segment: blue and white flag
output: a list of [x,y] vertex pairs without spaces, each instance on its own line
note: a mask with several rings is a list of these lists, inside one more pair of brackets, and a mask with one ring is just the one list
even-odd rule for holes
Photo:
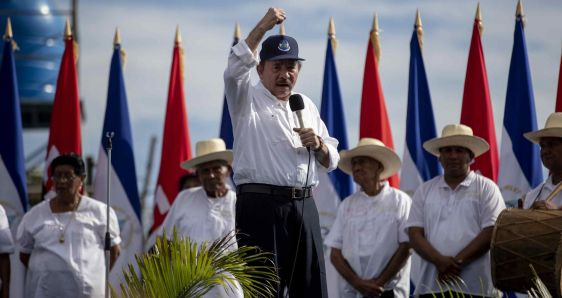
[[[326,53],[323,86],[320,114],[327,128],[330,135],[339,141],[338,150],[348,150],[348,145],[347,134],[342,100],[333,51],[332,42],[333,37],[329,37],[328,41]],[[352,178],[338,168],[329,173],[319,172],[318,176],[319,182],[318,186],[314,191],[314,197],[318,210],[320,219],[320,223],[323,239],[327,235],[335,219],[339,202],[351,194],[353,190]],[[328,283],[328,292],[330,297],[339,297],[338,279],[338,274],[331,262],[329,256],[329,250],[326,248],[325,253],[326,272]]]
[[520,13],[516,18],[514,41],[508,80],[505,109],[504,114],[500,161],[499,178],[498,183],[507,206],[517,207],[517,200],[543,181],[539,147],[522,137],[524,133],[537,130],[537,124],[533,91],[525,41],[524,24]]
[[105,203],[107,199],[107,182],[108,164],[107,143],[106,132],[113,132],[110,172],[110,205],[115,211],[118,218],[122,241],[121,246],[121,253],[110,273],[109,281],[116,289],[122,281],[122,268],[130,263],[135,263],[135,254],[143,252],[143,232],[141,222],[140,201],[138,191],[131,129],[125,88],[122,70],[122,64],[120,55],[121,47],[115,44],[110,70],[106,110],[95,176],[94,194],[96,199]]
[[[2,60],[0,68],[0,179],[0,203],[5,209],[14,238],[17,227],[28,207],[27,202],[28,198],[22,137],[23,133],[17,78],[11,37],[5,37],[3,47]],[[11,256],[11,277],[10,292],[13,297],[23,297],[24,275],[24,269],[19,259],[19,252],[15,251]]]
[[[227,149],[232,149],[234,140],[232,124],[228,107],[227,102],[226,96],[224,96],[223,102],[223,106],[219,136],[220,138],[224,140]],[[238,23],[236,26],[234,39],[232,45],[232,46],[236,45],[239,41],[239,28]]]
[[436,137],[436,130],[430,93],[422,54],[416,30],[414,30],[410,44],[410,61],[409,72],[408,101],[406,121],[406,138],[400,179],[401,183],[400,188],[412,197],[418,186],[436,176],[441,174],[442,171],[437,158],[428,152],[424,150],[422,146],[425,141]]

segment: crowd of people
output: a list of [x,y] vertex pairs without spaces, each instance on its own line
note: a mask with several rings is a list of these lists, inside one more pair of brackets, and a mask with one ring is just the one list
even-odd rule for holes
[[[422,184],[411,198],[405,193],[389,185],[386,179],[401,170],[401,160],[393,150],[377,139],[363,137],[353,149],[337,152],[338,141],[331,137],[313,102],[302,93],[303,107],[301,119],[293,112],[289,102],[303,64],[296,39],[285,35],[271,35],[262,42],[266,33],[286,19],[284,9],[270,8],[247,37],[232,48],[224,74],[225,92],[233,126],[234,148],[228,151],[220,138],[197,142],[195,157],[182,163],[183,168],[193,172],[177,183],[181,189],[163,223],[166,238],[174,231],[199,243],[211,242],[237,232],[230,249],[236,249],[238,245],[254,246],[270,254],[278,276],[277,297],[328,297],[324,259],[324,245],[330,249],[330,260],[340,276],[339,297],[409,297],[411,279],[418,297],[429,297],[442,292],[445,284],[456,284],[454,291],[475,296],[490,297],[495,295],[490,266],[490,247],[494,225],[505,205],[498,185],[469,168],[473,160],[490,149],[487,142],[473,133],[471,128],[461,124],[444,126],[441,136],[424,142],[423,148],[437,157],[445,173]],[[75,154],[63,154],[53,160],[50,166],[56,196],[35,206],[23,217],[13,240],[4,210],[0,207],[0,273],[3,297],[7,297],[10,271],[9,255],[17,246],[21,262],[27,267],[25,297],[104,297],[104,236],[109,229],[111,248],[111,266],[120,253],[119,225],[114,212],[111,208],[107,228],[106,205],[82,194],[85,176],[84,162]],[[543,129],[525,134],[526,138],[540,146],[542,162],[551,173],[545,182],[522,198],[524,208],[545,209],[562,209],[562,195],[545,200],[562,180],[562,113],[552,113]],[[318,212],[312,196],[312,188],[318,185],[318,173],[331,171],[337,167],[351,176],[358,186],[356,192],[345,198],[339,206],[334,224],[325,240],[321,237]],[[217,285],[204,297],[244,297],[240,287],[234,283],[229,290]],[[253,86],[250,72],[255,68],[260,80]],[[412,250],[419,255],[419,264],[412,266]],[[237,188],[229,186],[230,176]]]

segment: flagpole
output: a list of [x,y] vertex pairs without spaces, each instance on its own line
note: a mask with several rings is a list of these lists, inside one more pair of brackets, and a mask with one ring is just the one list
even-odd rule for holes
[[106,200],[106,222],[105,245],[105,263],[106,267],[105,276],[105,297],[109,298],[109,282],[110,260],[110,256],[111,242],[109,226],[110,224],[110,200],[111,166],[112,138],[115,136],[113,131],[106,132],[107,144],[107,151],[108,157],[106,179],[107,177]]

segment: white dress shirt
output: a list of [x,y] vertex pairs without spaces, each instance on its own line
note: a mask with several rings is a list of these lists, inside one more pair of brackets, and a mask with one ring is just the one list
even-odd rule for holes
[[[27,271],[25,293],[25,297],[105,297],[105,260],[104,245],[106,229],[106,204],[82,195],[81,201],[75,212],[52,213],[50,206],[50,201],[44,201],[35,206],[25,214],[18,228],[17,235],[17,243],[21,252],[31,254]],[[110,233],[112,246],[120,243],[118,220],[113,209],[110,209]],[[58,242],[62,231],[64,235],[64,243]]]
[[14,252],[14,243],[11,231],[9,225],[7,216],[4,208],[0,204],[0,253],[7,253],[9,254]]
[[[532,206],[535,201],[542,201],[546,199],[553,191],[557,187],[552,182],[552,176],[549,176],[543,183],[539,185],[535,188],[530,191],[525,195],[524,204],[524,209],[528,209]],[[559,192],[550,202],[559,207],[562,206],[562,192]]]
[[[344,257],[355,273],[363,279],[369,279],[378,277],[386,267],[401,243],[409,241],[405,226],[411,206],[411,200],[404,192],[389,186],[385,180],[382,191],[375,196],[368,196],[364,191],[358,191],[346,198],[339,206],[336,219],[325,241],[327,246],[341,250]],[[394,290],[395,297],[402,298],[409,296],[409,284],[410,258],[405,265],[384,287],[385,291]],[[364,296],[350,285],[340,276],[340,298],[361,298]]]
[[[451,189],[445,181],[443,176],[439,176],[422,184],[415,193],[412,200],[413,204],[406,227],[424,227],[425,237],[429,242],[441,255],[454,257],[463,249],[485,228],[494,226],[498,216],[505,206],[502,196],[496,184],[489,179],[471,171],[464,181],[459,184],[455,190]],[[494,289],[491,278],[490,253],[489,251],[463,268],[460,276],[466,285],[459,289],[453,286],[451,290],[479,296],[492,296]],[[415,294],[438,293],[442,291],[437,283],[438,271],[433,263],[421,258],[419,280],[415,281],[416,287]]]
[[[235,215],[236,193],[230,190],[223,197],[217,198],[208,197],[202,186],[181,191],[177,196],[162,225],[168,238],[172,238],[174,226],[176,229],[178,237],[188,237],[199,245],[205,241],[208,248],[212,242],[230,234],[233,235],[235,228]],[[242,298],[243,294],[237,281],[231,287],[227,292],[222,285],[215,286],[207,293],[202,297],[211,298]],[[229,249],[234,249],[238,248],[234,237]]]
[[302,95],[305,107],[302,113],[305,127],[313,129],[315,133],[322,138],[329,151],[329,165],[327,169],[317,163],[312,153],[308,182],[306,177],[309,154],[306,148],[302,146],[298,133],[294,132],[292,128],[299,127],[298,119],[291,110],[287,101],[281,101],[274,96],[259,82],[253,87],[251,83],[250,74],[251,69],[257,65],[258,61],[250,50],[244,40],[235,45],[232,49],[224,75],[226,97],[233,126],[234,140],[234,159],[233,163],[234,175],[234,182],[238,185],[248,183],[262,183],[283,186],[300,187],[317,184],[317,169],[322,169],[328,171],[335,169],[339,160],[337,149],[338,141],[334,138],[330,137],[315,105],[308,97]]

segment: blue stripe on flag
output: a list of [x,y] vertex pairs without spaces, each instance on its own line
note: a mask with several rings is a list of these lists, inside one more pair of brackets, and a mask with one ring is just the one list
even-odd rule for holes
[[522,20],[519,16],[516,21],[513,48],[509,73],[503,124],[512,142],[512,149],[527,180],[532,188],[536,187],[543,180],[542,175],[541,164],[538,146],[534,145],[523,137],[523,133],[537,130],[537,124],[531,76],[529,67]]
[[410,44],[410,52],[411,50],[409,77],[407,117],[406,130],[406,145],[411,157],[414,162],[424,182],[442,173],[438,160],[435,156],[424,150],[422,146],[425,141],[436,137],[436,130],[430,93],[423,59],[416,31],[414,30]]
[[[20,202],[24,212],[28,209],[27,200],[28,196],[27,192],[23,150],[23,142],[22,137],[23,133],[16,71],[11,39],[6,39],[4,43],[1,68],[0,69],[0,134],[2,141],[0,141],[0,155],[18,192]],[[0,188],[3,183],[8,183],[8,181],[0,181]],[[3,198],[8,200],[17,198]]]
[[[330,135],[339,140],[339,146],[338,150],[348,150],[348,143],[342,99],[332,47],[331,43],[331,39],[328,39],[325,63],[323,86],[321,108],[320,114],[327,128]],[[342,200],[352,193],[352,182],[351,177],[339,169],[336,169],[328,174],[337,192]]]
[[112,57],[109,80],[108,91],[108,99],[102,134],[101,142],[107,154],[105,133],[111,131],[115,133],[113,140],[112,155],[112,166],[128,197],[129,201],[141,223],[140,202],[138,191],[135,165],[134,160],[132,136],[127,101],[120,56],[120,46],[116,46]]

